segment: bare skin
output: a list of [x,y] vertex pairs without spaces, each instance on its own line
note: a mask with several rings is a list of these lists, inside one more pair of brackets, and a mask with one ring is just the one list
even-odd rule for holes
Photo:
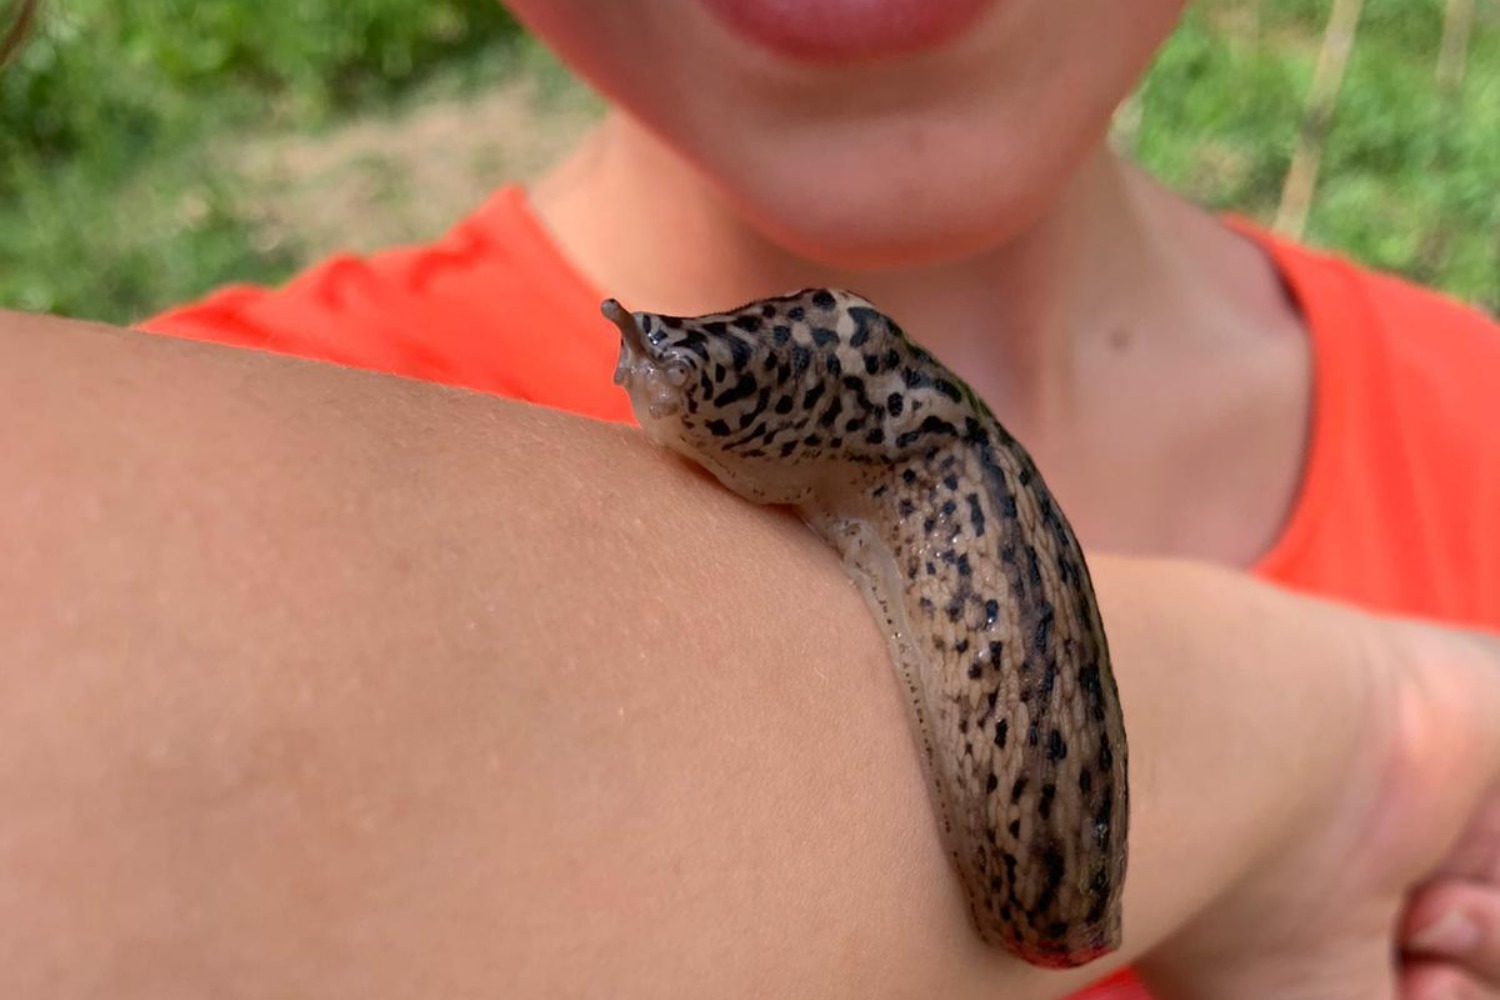
[[[609,99],[613,112],[595,135],[533,190],[533,204],[568,257],[596,285],[642,309],[689,315],[804,286],[845,286],[869,296],[975,389],[1034,455],[1087,549],[1251,567],[1274,544],[1296,502],[1310,434],[1313,361],[1302,317],[1263,252],[1216,219],[1149,181],[1108,149],[1106,125],[1185,5],[1182,0],[1111,4],[1095,0],[1005,0],[953,39],[894,58],[806,63],[724,29],[694,0],[619,0],[603,16],[585,0],[510,0],[509,6]],[[1390,988],[1390,914],[1366,915],[1357,933],[1338,896],[1303,899],[1306,925],[1285,942],[1247,934],[1219,933],[1180,952],[1200,957],[1158,982],[1185,997],[1284,995],[1357,998],[1386,995]],[[1420,999],[1474,971],[1466,965],[1417,961],[1407,954],[1400,965],[1402,995]],[[1500,872],[1480,866],[1465,886],[1500,926]],[[1417,916],[1432,920],[1438,894],[1417,899],[1399,927],[1401,944],[1414,949]],[[1195,601],[1183,616],[1216,613]],[[1205,848],[1184,840],[1184,856]],[[1492,970],[1488,996],[1500,996]]]
[[[612,996],[1062,996],[1100,972],[1045,974],[988,951],[971,934],[937,838],[881,636],[832,554],[790,517],[750,507],[625,431],[477,396],[284,359],[0,314],[0,444],[13,487],[0,492],[0,803],[0,994],[17,997],[591,995],[607,982]],[[1481,639],[1294,598],[1226,572],[1171,562],[1098,557],[1094,570],[1131,730],[1135,837],[1122,953],[1169,988],[1197,989],[1205,961],[1221,973],[1210,996],[1254,996],[1239,960],[1273,947],[1287,975],[1313,968],[1372,997],[1395,996],[1394,967],[1372,980],[1369,951],[1388,953],[1407,890],[1459,891],[1434,871],[1495,881],[1493,781],[1500,772],[1500,652]],[[1493,933],[1441,974],[1500,977]]]
[[[576,0],[523,0],[509,4],[614,102],[615,109],[595,134],[533,189],[533,203],[566,254],[596,286],[640,309],[690,316],[805,287],[848,287],[874,300],[979,393],[1036,458],[1087,546],[1119,553],[1196,558],[1246,568],[1267,551],[1284,526],[1300,481],[1310,416],[1311,359],[1301,319],[1261,250],[1208,214],[1155,184],[1104,145],[1105,121],[1182,7],[1180,0],[1152,0],[1123,8],[1088,0],[1014,0],[961,43],[894,64],[808,69],[764,60],[701,21],[692,0],[624,0],[610,17],[592,16]],[[695,86],[662,88],[685,77]]]

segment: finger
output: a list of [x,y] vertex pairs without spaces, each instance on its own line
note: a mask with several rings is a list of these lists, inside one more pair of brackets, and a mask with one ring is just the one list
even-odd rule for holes
[[1427,886],[1412,899],[1402,920],[1399,943],[1408,954],[1427,959],[1439,959],[1458,968],[1493,989],[1500,990],[1500,886],[1455,880],[1445,880]]
[[1417,961],[1409,964],[1402,969],[1399,981],[1399,1000],[1500,1000],[1500,992],[1483,984],[1453,965],[1440,962]]
[[1479,881],[1500,882],[1500,787],[1489,792],[1452,848],[1439,872],[1443,875]]

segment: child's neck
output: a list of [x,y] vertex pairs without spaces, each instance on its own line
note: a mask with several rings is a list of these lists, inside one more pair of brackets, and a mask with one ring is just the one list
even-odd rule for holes
[[[696,171],[636,124],[616,114],[573,156],[535,188],[534,204],[562,248],[595,284],[634,308],[688,315],[725,309],[756,298],[818,285],[850,288],[872,299],[975,388],[1036,455],[1066,503],[1073,493],[1084,539],[1134,551],[1165,551],[1246,562],[1273,537],[1297,480],[1305,428],[1306,358],[1298,319],[1262,251],[1202,211],[1159,187],[1105,148],[1097,149],[1050,205],[1003,244],[946,262],[866,270],[832,267],[791,253],[760,234]],[[1278,384],[1266,387],[1264,408],[1281,407],[1282,414],[1252,413],[1243,430],[1226,431],[1222,444],[1231,460],[1249,444],[1236,437],[1270,428],[1282,438],[1252,470],[1185,469],[1171,457],[1202,445],[1178,439],[1177,424],[1220,420],[1213,398],[1246,399],[1236,364],[1258,357],[1265,337],[1272,335]],[[1242,535],[1180,545],[1172,541],[1182,512],[1163,510],[1161,523],[1152,523],[1155,498],[1181,489],[1181,481],[1224,472],[1225,483],[1258,476],[1269,484],[1266,496],[1216,518],[1250,525]],[[1103,491],[1113,498],[1092,531],[1087,496]],[[1139,514],[1122,513],[1124,469],[1139,497]]]
[[[597,285],[636,308],[690,315],[729,308],[755,298],[816,286],[848,287],[872,299],[963,376],[1002,400],[1018,419],[1046,424],[1069,408],[1080,354],[1105,343],[1211,332],[1215,324],[1191,313],[1216,296],[1203,286],[1216,275],[1257,270],[1215,264],[1243,264],[1258,253],[1198,211],[1160,190],[1105,149],[1097,150],[1047,209],[1001,246],[946,262],[869,270],[832,267],[789,252],[758,233],[697,172],[631,120],[616,114],[573,156],[535,187],[534,203],[563,249]],[[1266,282],[1259,296],[1280,295]],[[1239,261],[1214,260],[1238,253]]]

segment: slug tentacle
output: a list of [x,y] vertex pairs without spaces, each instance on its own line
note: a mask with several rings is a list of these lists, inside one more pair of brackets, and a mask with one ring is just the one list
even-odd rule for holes
[[1031,459],[969,388],[867,301],[851,293],[816,289],[696,319],[626,312],[611,300],[604,313],[622,329],[622,353],[615,379],[630,392],[638,419],[653,439],[706,466],[728,487],[754,502],[793,505],[842,555],[888,639],[932,792],[937,821],[982,938],[1038,965],[1079,965],[1119,946],[1128,816],[1125,730],[1102,624],[1081,547]]

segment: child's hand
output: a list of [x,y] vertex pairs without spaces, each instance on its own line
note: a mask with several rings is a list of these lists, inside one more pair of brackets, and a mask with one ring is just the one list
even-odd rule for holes
[[1161,997],[1228,998],[1298,997],[1424,1000],[1500,996],[1500,644],[1493,639],[1419,624],[1375,623],[1367,648],[1371,679],[1364,747],[1350,763],[1349,779],[1317,829],[1293,834],[1270,846],[1257,870],[1143,963],[1143,970]]

